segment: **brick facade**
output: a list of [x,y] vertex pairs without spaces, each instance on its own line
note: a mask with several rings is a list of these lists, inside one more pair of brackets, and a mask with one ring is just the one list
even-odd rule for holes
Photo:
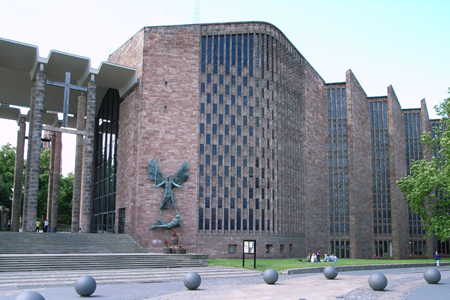
[[408,225],[405,221],[408,217],[408,207],[403,198],[400,188],[396,185],[396,181],[402,178],[406,173],[406,160],[405,155],[404,132],[405,134],[404,126],[403,113],[399,102],[392,86],[388,86],[388,101],[389,123],[389,142],[390,148],[389,159],[391,163],[391,174],[390,178],[392,209],[392,219],[393,229],[392,233],[393,247],[393,256],[399,258],[405,257],[408,252],[408,235],[404,233],[408,232]]
[[349,198],[351,225],[350,226],[350,253],[352,258],[369,257],[373,254],[371,243],[373,235],[373,229],[370,225],[371,215],[372,194],[370,188],[371,183],[370,136],[369,131],[370,125],[367,121],[370,116],[369,107],[366,94],[354,75],[351,71],[347,71],[346,75],[347,101],[348,125],[349,139],[348,143],[349,155]]
[[[310,252],[335,252],[338,257],[367,258],[374,254],[374,241],[392,242],[393,256],[402,257],[408,252],[407,225],[402,222],[407,216],[407,208],[394,182],[405,174],[404,131],[402,111],[393,89],[389,87],[387,97],[369,98],[351,71],[347,71],[345,82],[327,84],[284,35],[274,25],[258,22],[238,23],[145,27],[109,57],[109,61],[137,69],[140,84],[123,99],[120,105],[116,194],[116,231],[120,210],[125,218],[125,231],[131,234],[151,252],[159,252],[174,230],[181,235],[181,244],[203,244],[212,257],[239,258],[243,239],[256,239],[257,255],[261,258],[301,257]],[[376,146],[371,141],[371,102],[387,103],[385,120],[389,121],[388,138],[392,208],[390,232],[381,239],[374,232],[374,209],[378,214],[378,195],[388,195],[371,187],[381,179],[372,174]],[[185,160],[190,164],[189,179],[181,188],[174,188],[175,201],[182,218],[182,226],[174,229],[149,228],[158,218],[168,222],[176,215],[173,206],[158,213],[164,191],[161,187],[154,190],[154,182],[148,179],[148,162],[157,158],[159,166],[165,175],[173,175]]]
[[[156,205],[154,205],[154,182],[148,179],[148,161],[158,158],[158,165],[165,175],[173,175],[185,160],[190,164],[189,179],[181,188],[174,188],[174,194],[177,207],[182,217],[182,227],[175,230],[180,234],[182,244],[196,244],[197,209],[198,203],[197,175],[198,165],[198,83],[200,34],[198,26],[176,26],[145,28],[125,46],[132,54],[130,60],[117,62],[135,67],[142,72],[140,86],[127,97],[120,107],[120,113],[117,197],[116,208],[125,208],[125,224],[130,226],[135,233],[143,239],[146,247],[151,251],[160,251],[166,240],[170,240],[170,230],[156,229],[151,231],[148,229],[158,218],[169,222],[176,214],[173,206],[159,214],[159,207],[165,189],[156,189]],[[140,53],[141,57],[134,56],[141,45],[145,46]]]

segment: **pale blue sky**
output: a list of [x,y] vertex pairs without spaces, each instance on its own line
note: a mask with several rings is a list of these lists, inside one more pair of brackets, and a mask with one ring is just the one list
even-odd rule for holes
[[[419,107],[421,99],[426,98],[430,117],[436,117],[433,107],[449,96],[447,92],[450,85],[450,0],[390,0],[346,0],[333,1],[317,0],[306,1],[272,0],[230,0],[224,1],[200,0],[200,23],[244,21],[266,21],[278,27],[327,82],[345,81],[345,71],[351,69],[369,96],[386,95],[388,86],[392,84],[403,108]],[[109,53],[120,46],[144,26],[183,24],[194,23],[195,0],[129,0],[125,1],[111,0],[72,1],[64,0],[24,0],[20,1],[2,1],[0,5],[0,37],[39,46],[40,56],[46,57],[51,49],[63,51],[91,58],[93,68],[98,67],[101,61],[106,61]],[[0,146],[9,141],[15,145],[16,129],[13,124],[0,134]],[[64,174],[73,168],[71,153],[64,159]],[[0,127],[10,124],[2,121]]]

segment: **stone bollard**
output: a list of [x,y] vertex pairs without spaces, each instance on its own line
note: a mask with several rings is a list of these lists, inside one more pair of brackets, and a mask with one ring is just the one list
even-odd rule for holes
[[274,284],[278,279],[278,273],[275,269],[271,268],[264,270],[263,277],[264,281],[268,284]]
[[198,288],[200,286],[201,282],[201,278],[199,274],[195,272],[190,272],[186,274],[183,281],[186,288],[190,290],[194,290]]
[[381,291],[385,289],[388,283],[387,279],[385,275],[381,273],[375,273],[369,276],[369,284],[372,289],[376,291]]
[[335,279],[338,274],[337,270],[334,266],[330,265],[324,268],[324,276],[328,279]]
[[29,292],[25,292],[17,296],[14,300],[45,300],[45,299],[42,295],[37,292],[31,291],[27,291]]
[[75,289],[78,294],[83,297],[87,297],[94,293],[96,289],[96,283],[95,279],[90,276],[83,276],[79,278],[78,279],[75,284]]
[[424,273],[424,279],[430,284],[436,284],[440,281],[441,277],[441,275],[437,268],[427,268]]

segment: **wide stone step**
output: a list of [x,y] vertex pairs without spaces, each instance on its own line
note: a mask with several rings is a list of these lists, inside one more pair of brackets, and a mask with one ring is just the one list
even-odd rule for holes
[[199,262],[199,258],[206,262],[206,257],[185,255],[161,255],[139,254],[132,255],[128,254],[115,254],[111,255],[103,254],[53,255],[47,255],[41,254],[39,255],[0,255],[0,272],[31,271],[56,270],[87,270],[110,269],[130,269],[153,268],[168,268],[191,267],[200,267],[204,264]]
[[0,232],[0,273],[11,272],[74,270],[103,270],[126,269],[161,268],[202,267],[207,261],[207,255],[169,254],[156,254],[146,253],[135,240],[125,234],[82,234],[60,233],[26,233]]
[[144,253],[146,252],[136,241],[126,234],[82,234],[60,233],[28,233],[0,232],[0,254],[37,254],[92,253]]
[[195,267],[191,268],[157,269],[146,268],[137,270],[117,269],[104,270],[70,271],[58,271],[24,272],[0,273],[0,289],[6,289],[12,286],[16,288],[38,288],[42,287],[42,279],[45,278],[45,287],[72,286],[80,276],[87,275],[92,276],[99,285],[112,284],[141,283],[149,283],[164,282],[183,279],[186,273],[193,271],[199,273],[202,279],[215,278],[240,277],[244,278],[250,276],[261,275],[261,271],[256,271],[224,267]]

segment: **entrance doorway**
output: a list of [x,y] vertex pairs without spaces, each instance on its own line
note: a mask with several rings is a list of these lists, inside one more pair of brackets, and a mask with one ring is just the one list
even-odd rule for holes
[[120,208],[118,212],[119,213],[118,220],[118,233],[121,234],[125,233],[125,208]]

